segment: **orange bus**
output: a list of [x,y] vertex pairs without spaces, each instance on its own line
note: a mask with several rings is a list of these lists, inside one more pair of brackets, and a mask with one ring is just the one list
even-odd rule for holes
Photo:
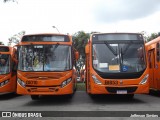
[[46,33],[48,34],[38,34],[24,35],[21,40],[21,42],[17,45],[18,47],[18,60],[17,81],[17,92],[18,94],[31,95],[32,100],[36,100],[39,99],[40,95],[67,95],[71,96],[76,88],[76,76],[75,63],[79,56],[78,52],[76,52],[72,45],[72,38],[70,35],[58,34],[51,34]]
[[160,37],[157,37],[157,38],[147,43],[146,42],[147,52],[148,57],[149,69],[149,77],[150,85],[150,89],[156,90],[160,90],[160,72],[159,74],[160,70]]
[[126,94],[127,97],[132,98],[133,98],[134,94],[144,93],[148,93],[149,91],[149,81],[148,83],[149,72],[147,68],[147,64],[144,39],[142,35],[138,33],[99,33],[97,34],[92,34],[85,48],[86,58],[86,90],[90,95],[99,94]]
[[16,73],[16,61],[15,57],[16,53],[16,49],[12,47],[0,45],[0,93],[9,93],[11,92],[16,93],[16,78],[17,80]]

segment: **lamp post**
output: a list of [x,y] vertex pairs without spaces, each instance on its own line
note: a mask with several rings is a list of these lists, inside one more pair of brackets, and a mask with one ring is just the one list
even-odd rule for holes
[[56,26],[51,26],[54,28],[59,32],[57,33],[60,33]]

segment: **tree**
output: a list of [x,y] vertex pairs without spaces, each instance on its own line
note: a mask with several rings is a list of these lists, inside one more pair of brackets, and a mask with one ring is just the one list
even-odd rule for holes
[[5,3],[10,1],[15,2],[15,0],[3,0],[4,4]]
[[73,45],[75,49],[79,52],[80,56],[80,58],[77,63],[78,68],[79,72],[81,68],[82,69],[85,63],[85,47],[88,41],[90,34],[88,33],[83,32],[85,31],[78,31],[78,32],[74,34],[72,40],[73,38]]
[[0,41],[0,45],[4,45],[3,42]]
[[25,33],[25,31],[23,31],[19,32],[18,34],[16,34],[9,38],[8,46],[9,44],[9,46],[13,43],[18,44],[21,38]]
[[158,37],[159,35],[160,37],[160,33],[151,33],[151,35],[149,36],[145,36],[146,41],[148,42]]

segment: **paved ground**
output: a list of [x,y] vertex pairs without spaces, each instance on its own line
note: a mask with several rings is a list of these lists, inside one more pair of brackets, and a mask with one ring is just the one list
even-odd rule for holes
[[[155,93],[153,92],[149,95],[143,95],[139,94],[134,96],[134,98],[130,100],[125,97],[112,95],[99,95],[94,98],[92,98],[84,91],[77,91],[74,95],[72,99],[70,99],[65,96],[42,96],[40,100],[36,101],[34,101],[29,97],[31,96],[23,96],[19,95],[9,94],[0,95],[0,111],[160,111],[160,93]],[[88,118],[86,119],[90,119],[92,118]]]

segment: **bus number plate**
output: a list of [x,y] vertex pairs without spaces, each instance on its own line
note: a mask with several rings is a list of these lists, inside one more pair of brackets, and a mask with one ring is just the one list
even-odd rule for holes
[[107,85],[118,85],[118,81],[116,80],[106,80],[105,83]]
[[127,94],[127,90],[117,90],[117,94]]
[[38,81],[26,81],[26,85],[37,85],[38,83]]

